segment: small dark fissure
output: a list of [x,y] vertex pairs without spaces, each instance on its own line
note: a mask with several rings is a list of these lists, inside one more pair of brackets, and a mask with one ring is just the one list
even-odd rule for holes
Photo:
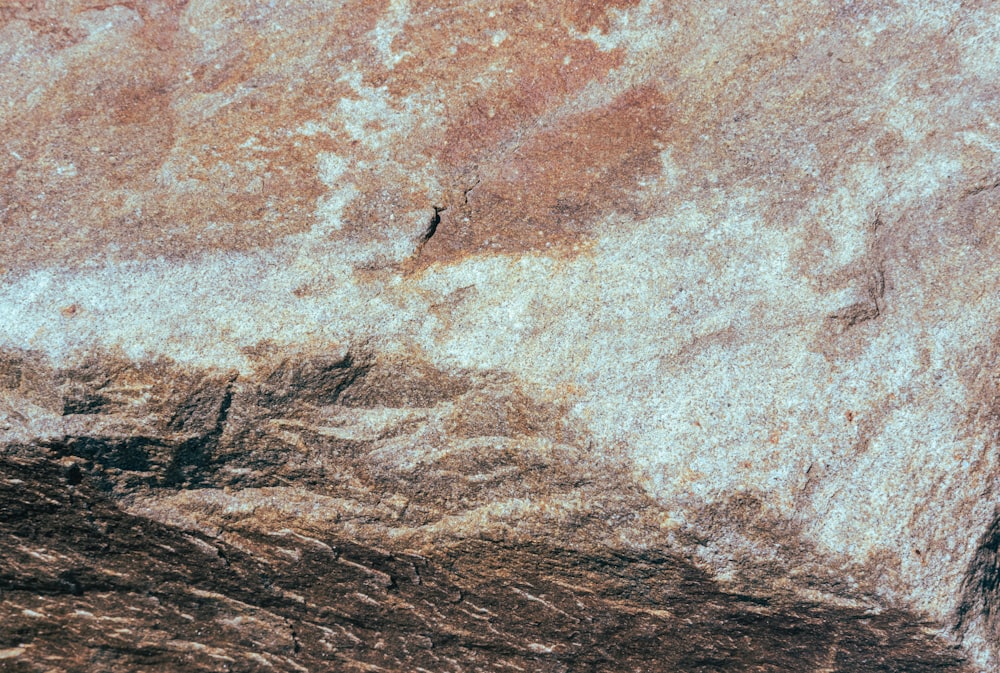
[[430,240],[436,233],[441,220],[441,213],[447,209],[447,207],[434,206],[434,212],[424,233],[421,239],[422,244]]

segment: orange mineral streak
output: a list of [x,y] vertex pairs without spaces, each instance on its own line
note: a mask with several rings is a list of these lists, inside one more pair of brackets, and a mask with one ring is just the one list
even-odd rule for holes
[[534,131],[508,154],[480,168],[479,183],[464,194],[463,200],[442,211],[435,234],[421,250],[420,264],[424,266],[437,262],[451,262],[470,254],[544,251],[559,255],[581,251],[597,219],[618,213],[638,214],[639,204],[634,195],[642,178],[659,173],[661,166],[659,155],[668,142],[670,127],[668,99],[654,87],[630,90],[606,106],[571,116],[552,128]]

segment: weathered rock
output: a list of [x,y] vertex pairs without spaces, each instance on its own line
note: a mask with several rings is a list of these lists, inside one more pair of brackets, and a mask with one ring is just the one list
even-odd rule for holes
[[0,219],[0,444],[3,536],[0,559],[0,665],[22,670],[345,670],[486,670],[505,666],[546,670],[1000,670],[998,460],[997,220],[1000,210],[998,10],[988,3],[818,3],[489,2],[149,2],[93,5],[75,1],[0,6]]
[[192,670],[443,670],[529,667],[538,671],[866,670],[919,671],[956,670],[959,660],[904,613],[800,602],[788,597],[759,598],[722,591],[706,574],[675,554],[659,552],[583,554],[546,542],[462,541],[416,553],[390,553],[328,532],[319,539],[286,529],[262,533],[230,528],[217,536],[188,532],[123,513],[100,489],[73,480],[52,461],[4,460],[3,497],[13,504],[0,518],[5,565],[0,573],[3,652],[14,671],[40,670],[40,664],[70,671]]

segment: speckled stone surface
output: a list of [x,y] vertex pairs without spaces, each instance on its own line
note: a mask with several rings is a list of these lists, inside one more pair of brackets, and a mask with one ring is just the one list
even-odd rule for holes
[[[999,421],[1000,11],[990,2],[442,2],[28,1],[0,3],[0,388],[0,665],[20,670],[607,670],[1000,671]],[[433,591],[413,579],[415,558],[437,582]],[[220,561],[209,567],[191,556],[195,548]]]

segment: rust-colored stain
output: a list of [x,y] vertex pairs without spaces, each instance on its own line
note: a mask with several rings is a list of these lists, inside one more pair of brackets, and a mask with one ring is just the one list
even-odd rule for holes
[[[427,239],[406,266],[411,271],[438,262],[454,262],[466,255],[541,250],[561,254],[580,247],[599,196],[591,187],[596,175],[607,177],[632,170],[623,154],[645,152],[649,145],[607,150],[608,141],[629,142],[644,134],[632,116],[649,117],[650,111],[637,112],[645,92],[614,103],[604,111],[584,111],[545,129],[543,119],[590,84],[603,82],[623,61],[620,50],[600,51],[592,41],[579,38],[578,33],[608,30],[608,10],[623,3],[569,3],[559,7],[532,3],[506,2],[475,10],[465,3],[418,5],[407,28],[392,41],[391,49],[402,56],[392,67],[376,67],[366,75],[372,86],[383,86],[394,98],[431,91],[438,98],[445,117],[439,136],[408,138],[409,148],[396,154],[426,157],[440,167],[445,194],[437,195],[403,177],[387,187],[384,179],[370,186],[362,184],[365,195],[350,206],[345,218],[347,236],[369,236],[390,213],[420,207],[427,213]],[[608,191],[624,186],[618,176]],[[560,143],[564,146],[551,152],[550,143]],[[572,166],[557,166],[558,161],[571,161]],[[588,194],[583,203],[570,203]],[[598,128],[611,122],[612,129]]]
[[[268,246],[318,225],[317,212],[331,188],[319,178],[319,155],[327,151],[348,161],[355,198],[342,215],[341,238],[368,241],[421,234],[394,229],[403,214],[455,204],[443,213],[440,237],[421,250],[418,266],[488,251],[548,250],[578,240],[600,208],[622,208],[621,191],[648,169],[650,133],[642,125],[660,123],[657,96],[650,91],[634,93],[602,110],[583,112],[542,130],[540,121],[589,85],[602,83],[623,61],[620,50],[600,51],[583,33],[610,31],[614,12],[636,3],[630,1],[549,3],[416,2],[386,44],[377,44],[372,32],[391,19],[390,3],[355,0],[335,6],[304,3],[279,11],[263,5],[220,2],[204,6],[179,0],[115,3],[78,1],[56,8],[30,3],[0,10],[0,22],[17,23],[32,36],[23,46],[38,64],[64,59],[65,70],[48,75],[38,103],[18,107],[0,117],[3,150],[0,155],[0,242],[13,268],[29,268],[46,259],[71,266],[91,259],[161,257],[182,258],[214,249],[245,250]],[[353,72],[394,111],[412,94],[427,102],[427,117],[412,114],[403,121],[416,129],[378,147],[358,141],[335,114],[341,104],[364,97],[346,74]],[[108,30],[105,49],[70,51],[87,39],[87,25],[102,13],[118,22]],[[373,134],[387,128],[376,118],[360,125]],[[0,83],[21,75],[0,64]],[[320,132],[302,133],[308,122],[328,125]],[[460,218],[461,204],[472,219],[471,229]],[[566,163],[562,178],[554,177],[558,162]]]
[[[181,258],[213,249],[244,250],[267,246],[314,225],[317,201],[328,189],[317,176],[317,154],[326,151],[344,152],[346,140],[325,134],[310,136],[295,133],[304,122],[317,119],[350,91],[334,79],[337,64],[365,61],[369,46],[358,39],[374,27],[384,5],[357,0],[332,9],[298,8],[281,14],[284,31],[261,19],[260,8],[220,3],[213,18],[225,27],[225,41],[216,49],[206,50],[201,32],[181,29],[195,10],[187,2],[67,3],[59,13],[30,3],[0,15],[5,22],[22,22],[32,31],[33,41],[25,45],[39,61],[66,58],[67,72],[46,83],[39,103],[0,116],[3,150],[0,154],[0,246],[9,254],[11,269],[29,268],[44,260],[73,265],[87,259],[162,257]],[[98,12],[135,15],[113,30],[112,47],[70,54],[67,50],[87,37],[75,21]],[[0,81],[14,75],[0,67]]]
[[668,99],[653,87],[631,90],[604,107],[574,116],[553,128],[535,132],[507,156],[481,168],[480,183],[465,191],[463,201],[451,204],[440,213],[440,224],[421,252],[421,264],[450,261],[467,254],[490,252],[508,253],[535,250],[559,252],[585,241],[596,218],[619,211],[629,211],[640,207],[634,196],[640,178],[660,172],[659,154],[665,146],[670,128]]
[[561,8],[563,21],[571,25],[579,31],[585,33],[592,29],[596,29],[599,33],[606,34],[611,26],[611,10],[623,10],[631,6],[635,6],[639,2],[632,0],[577,0],[579,1],[563,3]]
[[[696,200],[713,191],[745,186],[761,194],[765,221],[809,230],[797,207],[830,187],[823,180],[876,149],[887,168],[901,159],[895,139],[876,118],[861,125],[853,114],[865,80],[878,75],[877,66],[840,59],[840,43],[854,40],[854,16],[816,7],[777,27],[765,12],[711,16],[666,2],[642,22],[679,27],[641,67],[629,63],[625,46],[603,50],[586,35],[610,35],[635,0],[544,2],[506,0],[490,3],[416,0],[396,19],[389,1],[350,0],[337,4],[304,1],[275,9],[264,3],[191,3],[180,0],[117,3],[71,0],[0,7],[0,25],[18,35],[20,58],[0,62],[0,84],[16,104],[0,113],[0,261],[9,270],[117,259],[185,258],[213,250],[244,251],[269,247],[317,226],[330,193],[349,184],[352,197],[326,235],[350,244],[384,243],[399,251],[401,238],[417,249],[404,266],[413,271],[474,255],[533,251],[562,256],[585,251],[595,236],[595,225],[617,213],[640,218],[668,199]],[[664,149],[687,178],[673,196],[643,188],[644,179],[659,174]],[[806,273],[824,255],[820,232],[805,235],[797,262]],[[322,153],[337,155],[347,168],[335,186],[319,176]],[[707,34],[727,44],[722,60],[701,61]],[[884,63],[904,47],[881,38],[876,50]],[[625,76],[635,85],[603,104],[592,93],[618,91]],[[816,26],[831,33],[824,43],[798,39]],[[112,25],[97,39],[88,32],[102,20]],[[792,159],[816,154],[813,167]]]

